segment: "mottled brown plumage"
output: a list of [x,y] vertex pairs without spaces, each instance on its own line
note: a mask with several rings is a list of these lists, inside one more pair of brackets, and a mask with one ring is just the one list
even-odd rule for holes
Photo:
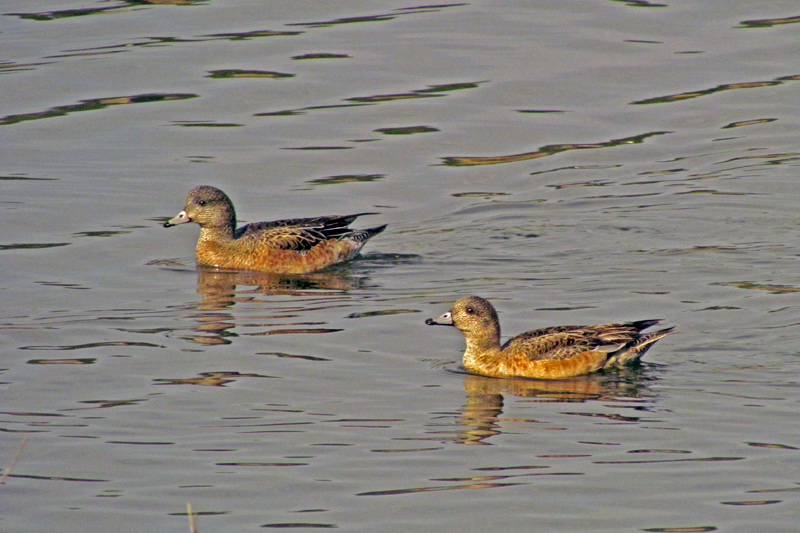
[[236,229],[236,215],[232,202],[224,192],[212,186],[198,186],[191,190],[186,200],[183,211],[165,223],[164,227],[193,222],[199,224],[201,229],[196,248],[196,262],[202,266],[236,270],[247,270],[286,274],[311,272],[354,258],[369,238],[384,230],[386,225],[360,230],[353,230],[347,226],[359,216],[374,213],[361,213],[349,215],[291,219],[266,222],[251,223]]
[[648,334],[641,334],[642,330],[657,324],[660,320],[646,320],[624,323],[615,323],[590,326],[559,326],[529,331],[512,338],[501,346],[499,321],[495,308],[486,300],[473,295],[457,300],[450,311],[435,319],[426,320],[427,325],[447,325],[454,326],[465,334],[467,346],[463,358],[463,366],[469,371],[488,376],[505,377],[526,377],[552,379],[571,377],[603,369],[635,364],[654,342],[671,332],[673,328],[662,329]]

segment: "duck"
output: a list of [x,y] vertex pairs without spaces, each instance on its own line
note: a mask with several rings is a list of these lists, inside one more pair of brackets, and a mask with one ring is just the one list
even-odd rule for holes
[[359,216],[377,214],[364,212],[348,215],[290,219],[252,223],[236,228],[236,215],[232,201],[221,189],[212,186],[202,185],[194,188],[189,192],[181,212],[163,224],[165,228],[187,223],[197,223],[201,228],[196,247],[196,261],[199,266],[230,270],[258,271],[279,274],[305,274],[353,259],[360,251],[367,241],[384,230],[386,225],[357,230],[347,227]]
[[424,322],[428,325],[453,326],[461,331],[466,339],[466,349],[463,355],[463,367],[469,372],[486,376],[511,378],[518,377],[545,379],[563,379],[607,369],[638,365],[640,359],[654,343],[671,332],[673,327],[646,333],[642,331],[662,321],[657,319],[586,326],[557,326],[529,331],[513,337],[501,346],[500,328],[497,311],[489,301],[477,296],[466,296],[457,300],[449,311],[436,318],[429,318]]

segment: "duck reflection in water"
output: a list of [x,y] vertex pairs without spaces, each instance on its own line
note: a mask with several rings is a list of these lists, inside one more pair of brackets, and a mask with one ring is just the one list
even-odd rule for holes
[[[322,272],[299,275],[287,275],[240,271],[227,271],[199,268],[197,276],[197,291],[202,297],[196,308],[204,312],[190,316],[198,323],[194,334],[186,339],[199,344],[229,344],[232,338],[238,335],[232,331],[237,325],[237,318],[229,311],[236,303],[252,303],[262,301],[258,297],[266,295],[310,296],[315,297],[337,296],[363,285],[366,279],[362,277],[348,276],[345,269],[332,269]],[[282,333],[326,333],[334,330],[327,328],[294,328],[290,329],[273,329],[249,335],[264,335]]]
[[[523,398],[527,401],[542,402],[577,403],[596,401],[623,400],[635,403],[636,408],[650,401],[647,397],[647,382],[653,379],[648,377],[644,368],[628,368],[612,374],[592,374],[557,380],[542,380],[522,378],[497,378],[468,374],[464,376],[465,403],[457,420],[458,425],[465,427],[458,431],[454,440],[458,443],[476,445],[489,445],[488,438],[503,432],[503,426],[509,423],[520,423],[541,424],[539,420],[511,418],[503,418],[504,395],[509,395]],[[627,417],[614,413],[594,415],[622,422],[635,422],[639,417]]]
[[[185,273],[196,271],[196,290],[202,297],[197,304],[185,304],[181,306],[189,310],[199,310],[203,313],[189,312],[187,317],[198,322],[197,335],[190,336],[186,339],[201,344],[230,344],[230,338],[238,335],[232,331],[236,326],[235,317],[229,312],[235,304],[258,304],[260,308],[265,301],[264,296],[291,296],[321,298],[343,295],[352,290],[363,288],[370,285],[368,273],[372,269],[417,261],[417,256],[405,254],[377,254],[373,253],[358,261],[330,267],[320,271],[304,274],[280,274],[252,271],[245,271],[200,267],[196,270],[183,258],[153,260],[147,263],[168,270]],[[318,328],[307,332],[330,332]],[[293,329],[295,333],[301,330]]]
[[364,283],[364,278],[346,275],[346,269],[331,269],[310,274],[294,275],[275,274],[245,271],[227,271],[199,268],[197,280],[197,292],[202,295],[201,309],[227,309],[237,302],[252,301],[257,294],[302,296],[315,295],[338,294],[361,287]]

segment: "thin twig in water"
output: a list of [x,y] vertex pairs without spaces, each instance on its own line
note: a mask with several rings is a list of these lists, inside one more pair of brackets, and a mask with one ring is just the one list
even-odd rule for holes
[[0,477],[0,485],[4,484],[6,479],[20,458],[25,445],[29,435],[25,435],[22,439],[19,446],[17,451],[11,462]]
[[187,514],[189,521],[190,533],[197,533],[197,532],[194,521],[194,514],[192,511],[192,507],[191,503],[187,503]]

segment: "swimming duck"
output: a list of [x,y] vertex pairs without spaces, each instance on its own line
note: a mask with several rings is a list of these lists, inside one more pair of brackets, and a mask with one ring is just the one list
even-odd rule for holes
[[469,372],[496,377],[525,377],[545,379],[555,379],[571,377],[603,369],[633,365],[655,342],[671,332],[673,327],[646,334],[640,332],[661,320],[645,320],[589,326],[558,326],[530,331],[514,337],[501,346],[500,341],[500,328],[497,312],[490,302],[477,296],[469,296],[458,299],[449,311],[434,319],[426,319],[425,324],[454,326],[465,335],[467,345],[463,357],[463,365]]
[[196,248],[196,260],[198,265],[218,268],[288,274],[308,273],[354,258],[370,238],[384,230],[386,225],[360,230],[354,230],[348,227],[357,217],[375,213],[361,213],[339,216],[327,216],[252,223],[236,229],[236,214],[230,198],[220,189],[210,186],[198,186],[190,191],[181,212],[162,225],[168,227],[191,222],[197,223],[201,229]]

